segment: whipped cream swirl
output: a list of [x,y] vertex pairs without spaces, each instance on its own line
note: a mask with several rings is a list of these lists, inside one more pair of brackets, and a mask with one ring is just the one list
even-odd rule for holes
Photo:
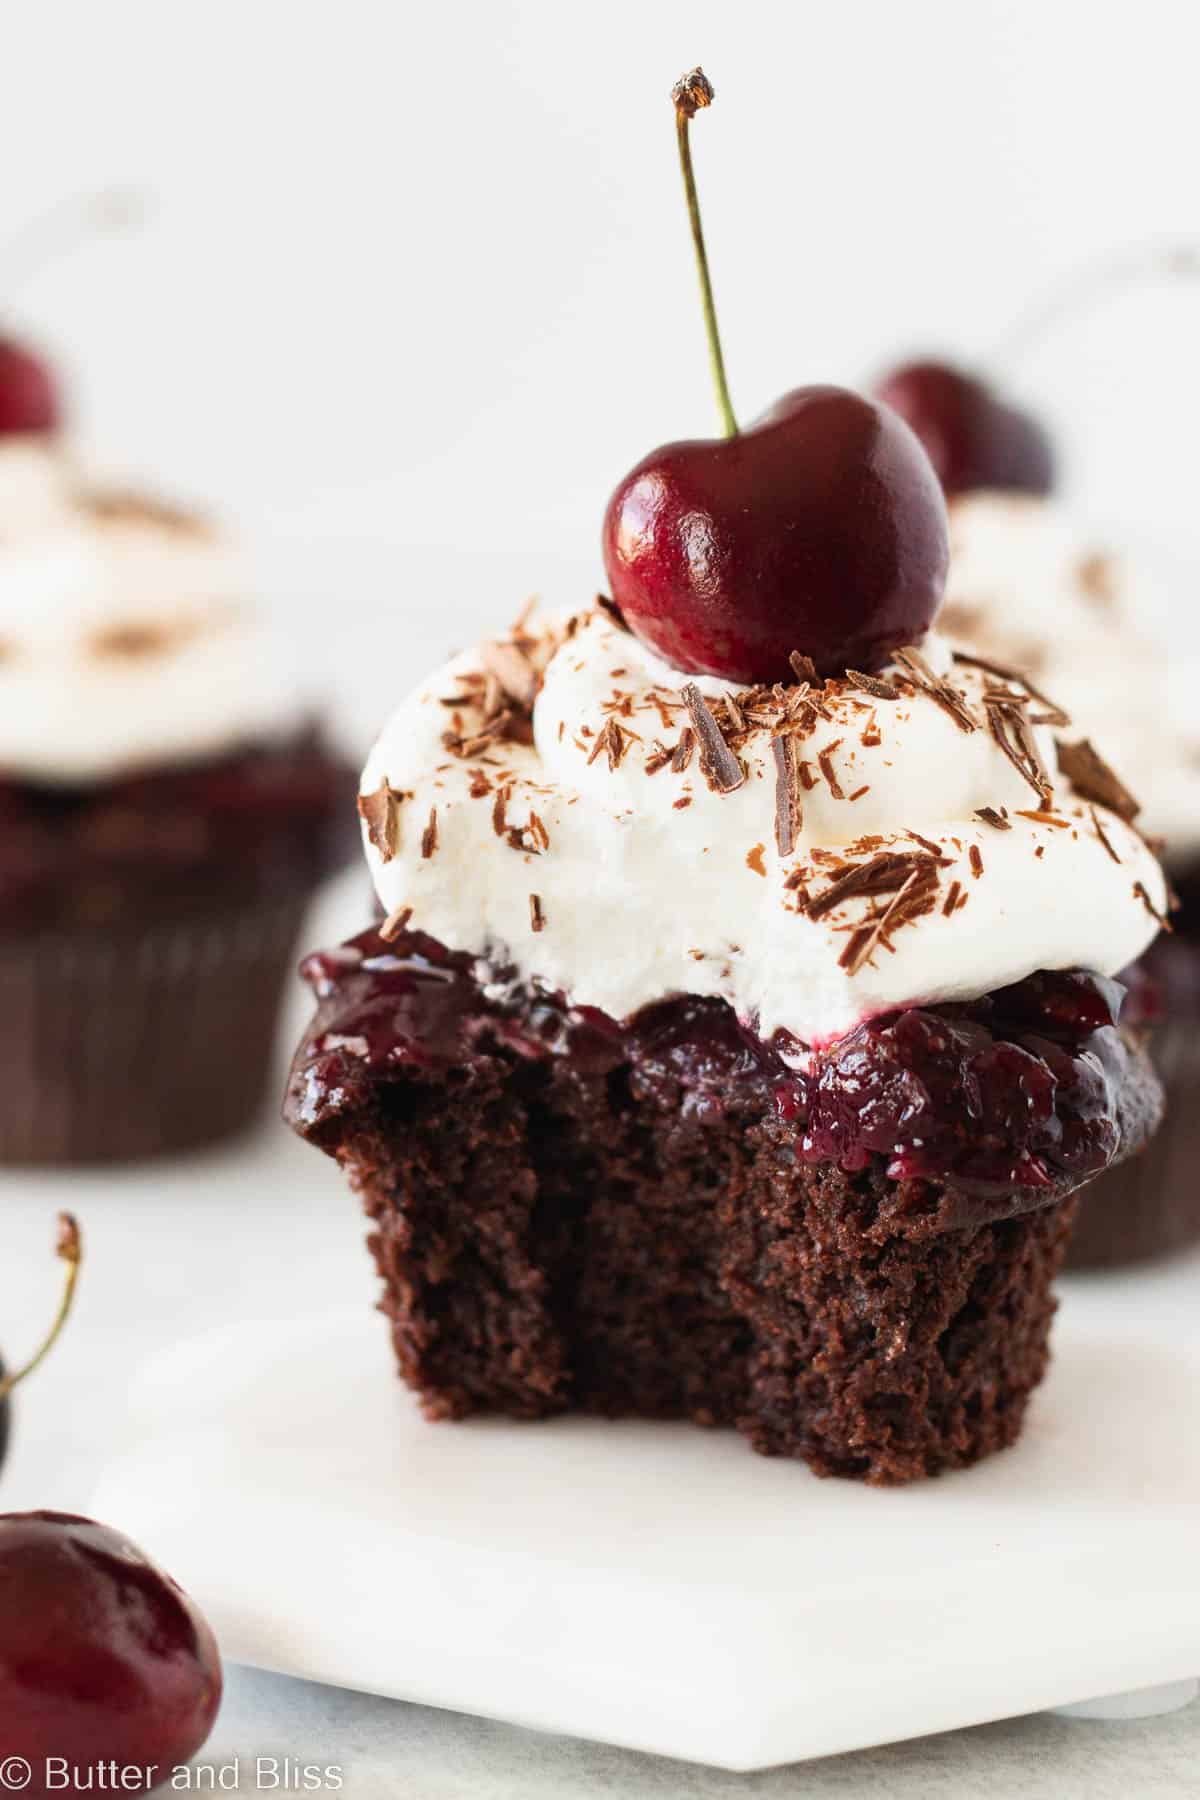
[[1161,869],[1135,829],[1059,774],[1051,708],[1021,685],[954,659],[944,641],[930,636],[913,663],[896,662],[877,683],[840,682],[735,693],[705,677],[691,687],[601,609],[524,628],[516,643],[476,647],[437,672],[399,707],[371,753],[361,780],[365,854],[384,908],[457,950],[471,951],[621,1020],[652,1001],[683,992],[720,996],[765,1036],[782,1027],[813,1048],[844,1034],[866,1017],[909,1004],[974,998],[1038,971],[1080,966],[1112,975],[1136,958],[1153,938],[1168,901]]
[[252,579],[241,553],[204,521],[141,497],[87,487],[65,455],[53,445],[16,438],[0,443],[0,773],[52,785],[89,784],[137,770],[203,758],[294,727],[302,711],[258,612],[247,605]]

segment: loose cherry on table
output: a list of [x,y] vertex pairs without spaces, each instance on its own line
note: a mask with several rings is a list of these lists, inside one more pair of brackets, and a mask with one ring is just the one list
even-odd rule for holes
[[1009,403],[983,379],[939,360],[918,360],[897,367],[876,384],[876,397],[904,419],[921,441],[948,497],[983,488],[1046,495],[1054,488],[1055,458],[1049,435],[1032,414]]
[[18,1756],[36,1772],[26,1792],[36,1797],[48,1791],[41,1778],[49,1757],[85,1772],[101,1763],[153,1771],[138,1791],[162,1784],[207,1741],[223,1693],[220,1657],[212,1632],[190,1598],[134,1545],[110,1528],[68,1513],[0,1514],[0,1758]]
[[948,535],[944,498],[925,451],[903,420],[879,402],[833,386],[796,388],[744,431],[738,430],[727,387],[690,157],[689,120],[714,97],[706,77],[697,68],[673,90],[679,148],[713,371],[726,436],[669,444],[646,456],[621,482],[607,505],[602,544],[613,601],[633,633],[678,669],[749,683],[794,679],[788,657],[799,650],[824,674],[879,666],[896,647],[920,640],[940,604],[948,565]]

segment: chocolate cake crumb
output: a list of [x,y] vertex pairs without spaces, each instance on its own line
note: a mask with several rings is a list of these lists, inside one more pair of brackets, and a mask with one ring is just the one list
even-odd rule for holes
[[402,906],[393,910],[379,928],[379,935],[386,942],[391,942],[405,930],[413,914],[413,908],[409,906]]
[[398,849],[400,807],[405,796],[402,792],[393,788],[384,780],[371,795],[358,795],[357,810],[366,825],[369,842],[377,851],[385,864],[393,859]]
[[1137,801],[1087,739],[1074,743],[1056,740],[1060,770],[1083,800],[1105,807],[1130,824],[1142,809]]
[[746,779],[744,768],[730,749],[710,709],[696,684],[688,683],[680,691],[688,710],[699,751],[700,767],[710,787],[719,793],[729,793],[741,787]]

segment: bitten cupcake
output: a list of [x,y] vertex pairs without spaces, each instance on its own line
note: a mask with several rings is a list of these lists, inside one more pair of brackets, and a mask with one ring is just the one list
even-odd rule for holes
[[0,1161],[45,1163],[128,1159],[210,1143],[249,1123],[262,1103],[281,991],[309,898],[346,849],[339,818],[346,777],[280,671],[279,656],[250,602],[251,579],[236,546],[204,519],[136,494],[108,492],[82,479],[52,436],[15,432],[0,444]]
[[492,1410],[525,1420],[571,1409],[737,1427],[758,1451],[800,1458],[818,1473],[898,1484],[968,1464],[1014,1441],[1047,1357],[1053,1284],[1083,1185],[1143,1146],[1158,1120],[1162,1093],[1112,977],[1152,941],[1167,903],[1162,870],[1128,821],[1095,797],[1099,765],[1059,753],[1063,714],[1029,684],[958,656],[931,630],[949,561],[945,501],[920,441],[888,408],[834,387],[800,388],[741,430],[726,387],[688,161],[688,124],[713,91],[695,69],[673,93],[726,437],[664,445],[633,468],[609,500],[602,539],[612,598],[476,646],[419,686],[387,724],[365,767],[358,806],[384,923],[305,966],[319,1005],[293,1065],[285,1111],[295,1129],[338,1160],[363,1198],[400,1371],[432,1419]]
[[1153,637],[1146,621],[1164,609],[1145,572],[1127,558],[1097,544],[1059,505],[1041,499],[985,493],[959,499],[951,506],[951,569],[942,625],[953,640],[993,660],[1015,660],[1066,706],[1073,723],[1062,735],[1075,743],[1088,731],[1104,743],[1133,790],[1110,790],[1110,800],[1152,838],[1165,840],[1168,869],[1183,904],[1172,916],[1173,933],[1157,940],[1133,977],[1135,1003],[1157,1020],[1152,1052],[1167,1091],[1167,1123],[1143,1155],[1108,1175],[1088,1192],[1072,1243],[1069,1262],[1076,1267],[1123,1265],[1178,1250],[1200,1239],[1200,881],[1200,730],[1195,711],[1195,659],[1170,662]]

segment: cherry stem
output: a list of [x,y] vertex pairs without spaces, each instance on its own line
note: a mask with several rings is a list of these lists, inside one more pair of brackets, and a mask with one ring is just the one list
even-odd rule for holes
[[1009,370],[1064,322],[1077,317],[1096,303],[1143,281],[1196,278],[1200,273],[1200,245],[1194,240],[1167,244],[1126,246],[1099,256],[1072,271],[1016,319],[987,360],[988,369]]
[[7,293],[92,233],[122,232],[138,226],[145,212],[145,196],[135,190],[112,189],[70,196],[28,221],[0,247],[0,275]]
[[701,298],[713,380],[725,436],[736,436],[739,429],[730,398],[717,320],[691,156],[689,128],[694,112],[711,104],[715,92],[702,70],[697,67],[681,78],[672,91],[676,120],[677,139],[689,220],[701,290]]
[[53,1348],[65,1326],[72,1309],[82,1258],[82,1240],[78,1224],[73,1215],[64,1212],[59,1214],[56,1253],[67,1265],[66,1280],[57,1312],[47,1336],[32,1358],[20,1369],[0,1380],[0,1404],[7,1400],[16,1387],[37,1369]]

